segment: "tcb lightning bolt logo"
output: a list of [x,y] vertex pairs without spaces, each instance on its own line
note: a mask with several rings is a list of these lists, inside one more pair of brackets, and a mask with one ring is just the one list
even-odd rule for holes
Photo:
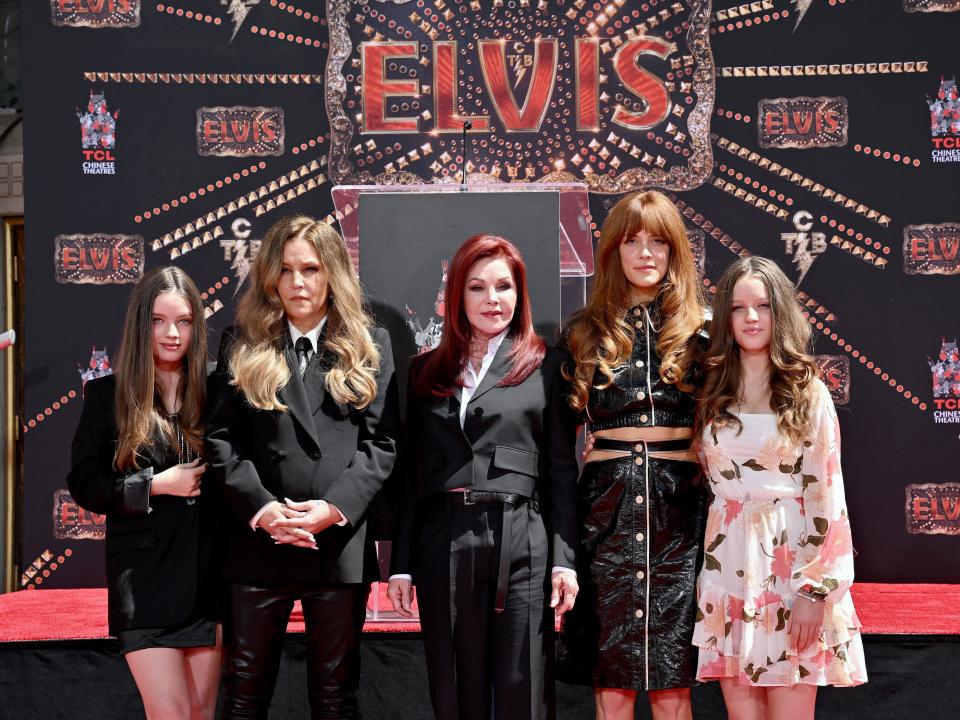
[[250,239],[251,231],[251,224],[243,218],[239,218],[232,223],[231,228],[234,235],[234,239],[221,239],[220,244],[224,251],[224,260],[230,263],[230,267],[234,272],[237,279],[234,295],[240,290],[249,272],[251,264],[260,248],[262,239]]
[[253,6],[259,5],[260,0],[220,0],[221,5],[227,8],[227,14],[229,15],[234,27],[230,40],[232,42]]

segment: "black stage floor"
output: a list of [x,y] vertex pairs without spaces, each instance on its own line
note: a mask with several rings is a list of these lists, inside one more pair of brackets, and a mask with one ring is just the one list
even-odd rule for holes
[[[130,720],[144,717],[134,683],[112,640],[0,643],[0,720]],[[818,700],[817,718],[824,720],[954,720],[960,716],[960,636],[897,636],[867,635],[864,639],[870,683],[855,689],[823,689]],[[364,635],[360,704],[365,720],[429,720],[432,716],[429,707],[424,659],[418,633],[369,633]],[[304,635],[291,634],[287,638],[281,670],[270,715],[271,720],[309,718],[305,687]],[[594,716],[590,689],[558,684],[558,720],[589,720]],[[725,719],[718,685],[711,683],[694,690],[694,715],[697,720]],[[645,707],[638,710],[637,718],[650,717]]]

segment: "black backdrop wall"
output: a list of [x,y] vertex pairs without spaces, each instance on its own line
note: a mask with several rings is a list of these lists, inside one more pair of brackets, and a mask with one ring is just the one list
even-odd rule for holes
[[24,588],[102,585],[102,519],[79,511],[64,490],[71,436],[79,416],[84,374],[107,372],[116,351],[126,297],[142,269],[173,262],[188,271],[204,291],[214,340],[228,322],[250,257],[268,226],[287,213],[332,214],[332,183],[452,181],[463,161],[460,123],[472,117],[468,157],[471,182],[585,181],[590,186],[592,221],[598,226],[622,192],[645,186],[664,187],[681,203],[693,234],[705,238],[707,286],[738,253],[772,256],[800,282],[829,383],[841,410],[845,475],[861,581],[958,582],[960,412],[960,366],[954,341],[960,334],[960,209],[960,102],[953,79],[959,70],[960,0],[762,0],[758,2],[641,0],[418,0],[386,2],[243,0],[34,0],[23,3],[27,226],[26,408],[22,559]]

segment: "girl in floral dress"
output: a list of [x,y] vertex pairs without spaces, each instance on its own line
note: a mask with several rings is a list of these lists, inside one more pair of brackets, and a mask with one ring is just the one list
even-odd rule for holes
[[813,718],[818,685],[851,686],[867,682],[859,623],[848,591],[853,579],[853,549],[841,475],[839,426],[832,400],[807,349],[811,333],[792,284],[773,261],[752,256],[735,262],[719,281],[714,306],[711,343],[704,364],[705,375],[698,420],[701,456],[714,497],[707,519],[704,565],[698,580],[694,644],[699,647],[698,680],[719,680],[731,720]]

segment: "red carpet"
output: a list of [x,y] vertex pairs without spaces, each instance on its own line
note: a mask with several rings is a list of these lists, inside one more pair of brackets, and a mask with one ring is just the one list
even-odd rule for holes
[[[107,638],[107,602],[106,589],[92,589],[22,591],[0,595],[0,643],[35,641],[47,641]],[[391,605],[385,598],[386,583],[378,583],[379,594],[368,601],[368,617],[376,618],[365,623],[364,630],[368,632],[408,632],[421,630],[418,622],[383,619],[393,612],[385,613],[380,609]],[[304,633],[303,615],[298,601],[288,623],[288,632]]]
[[960,635],[960,584],[902,584],[856,583],[852,589],[854,604],[862,624],[864,633],[890,635]]
[[[21,591],[0,596],[0,642],[49,641],[76,639],[94,639],[107,637],[106,616],[106,591],[101,589]],[[853,597],[865,633],[885,635],[960,635],[960,584],[899,585],[863,583],[854,585]],[[382,632],[419,631],[419,623],[382,621],[385,598],[381,594],[370,600],[371,612],[379,621],[367,621],[365,631]],[[288,627],[288,632],[303,632],[302,614],[297,604]],[[386,584],[380,584],[378,589],[382,592]]]

